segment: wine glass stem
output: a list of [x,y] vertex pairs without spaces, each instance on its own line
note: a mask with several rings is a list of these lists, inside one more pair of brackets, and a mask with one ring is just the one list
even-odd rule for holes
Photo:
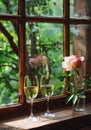
[[47,113],[50,113],[49,106],[49,95],[47,98]]
[[31,99],[31,115],[33,118],[33,99]]

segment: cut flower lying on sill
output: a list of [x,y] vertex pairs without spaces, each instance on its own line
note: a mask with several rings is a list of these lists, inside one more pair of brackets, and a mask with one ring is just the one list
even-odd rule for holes
[[70,73],[65,73],[61,74],[61,76],[64,80],[64,78],[69,78],[67,83],[64,84],[67,86],[67,91],[69,95],[66,101],[67,104],[69,101],[72,101],[73,104],[77,104],[76,103],[79,97],[80,98],[85,99],[86,97],[84,91],[90,88],[86,88],[86,86],[91,86],[91,77],[87,77],[83,76],[82,80],[80,77],[81,77],[80,70],[81,67],[83,62],[84,62],[85,58],[82,56],[74,55],[70,55],[72,56],[64,57],[64,61],[62,63],[62,68],[65,69],[63,70],[67,72],[70,71]]

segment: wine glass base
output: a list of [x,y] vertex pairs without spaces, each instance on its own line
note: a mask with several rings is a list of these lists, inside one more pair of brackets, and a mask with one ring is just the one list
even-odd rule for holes
[[52,118],[55,117],[55,114],[53,113],[46,113],[45,112],[44,117]]
[[32,122],[37,121],[37,118],[32,116],[31,116],[26,119],[29,121],[34,121]]

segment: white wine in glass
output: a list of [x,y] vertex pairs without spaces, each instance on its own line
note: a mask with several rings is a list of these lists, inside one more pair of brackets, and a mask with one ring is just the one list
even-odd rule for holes
[[54,82],[53,75],[43,75],[41,79],[41,84],[40,88],[41,86],[41,91],[42,95],[44,95],[47,99],[47,110],[45,114],[43,115],[46,117],[55,117],[55,114],[54,113],[50,113],[49,106],[49,100],[52,95],[53,95],[54,91]]
[[24,83],[24,92],[26,97],[26,101],[29,103],[31,103],[31,113],[29,117],[28,118],[29,121],[36,121],[37,119],[38,118],[34,117],[33,110],[33,102],[36,97],[37,97],[38,93],[38,82],[37,77],[33,77],[33,79],[32,83],[29,77],[30,76],[25,76]]

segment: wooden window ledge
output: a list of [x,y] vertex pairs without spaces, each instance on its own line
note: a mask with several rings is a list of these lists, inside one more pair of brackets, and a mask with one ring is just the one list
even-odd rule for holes
[[71,107],[66,107],[59,110],[53,111],[57,116],[54,118],[49,118],[51,119],[45,118],[41,115],[43,114],[37,115],[38,121],[34,122],[31,122],[26,119],[27,117],[16,118],[11,120],[1,122],[0,125],[0,130],[59,130],[57,129],[64,130],[89,130],[91,129],[90,125],[91,127],[91,104],[87,104],[86,106],[86,110],[83,112],[77,112],[73,111]]

